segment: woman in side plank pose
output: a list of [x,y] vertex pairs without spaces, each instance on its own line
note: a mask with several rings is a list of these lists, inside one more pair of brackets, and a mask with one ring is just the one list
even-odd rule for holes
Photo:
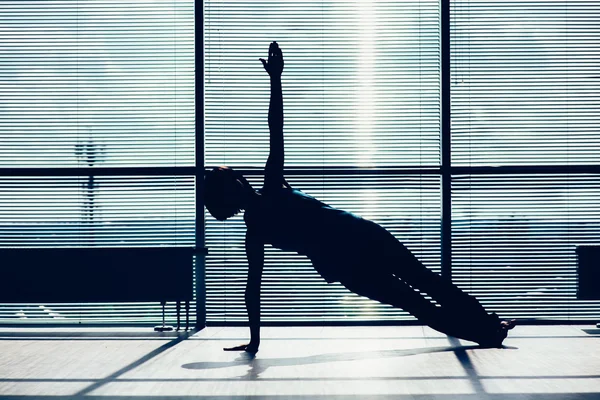
[[[249,265],[245,299],[250,324],[250,343],[227,349],[257,353],[260,342],[260,289],[264,258],[264,245],[269,244],[280,249],[294,251],[309,258],[315,268],[327,282],[339,282],[354,293],[403,309],[434,329],[448,335],[476,342],[485,347],[500,347],[509,330],[514,327],[515,321],[501,321],[496,314],[488,314],[477,300],[426,267],[400,242],[390,233],[377,224],[348,212],[333,208],[290,186],[284,178],[284,147],[283,130],[284,120],[281,76],[284,66],[282,51],[274,41],[269,48],[268,60],[260,59],[270,78],[271,91],[268,118],[270,134],[270,151],[265,170],[264,187],[256,191],[242,175],[227,167],[214,168],[205,178],[205,205],[214,218],[223,221],[243,210],[247,229],[245,243]],[[421,292],[427,293],[438,305],[426,299]]]

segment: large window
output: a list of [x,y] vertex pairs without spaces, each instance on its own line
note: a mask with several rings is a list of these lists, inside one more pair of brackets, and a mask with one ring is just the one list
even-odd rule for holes
[[[600,79],[600,4],[577,0],[504,2],[466,0],[368,1],[357,0],[268,2],[233,0],[50,1],[17,0],[0,2],[0,218],[0,247],[152,246],[157,245],[192,246],[205,237],[209,253],[205,267],[207,321],[212,324],[246,322],[243,296],[247,267],[243,241],[245,230],[241,215],[223,224],[206,214],[206,227],[196,226],[196,159],[209,168],[227,164],[242,171],[256,187],[262,186],[262,169],[268,155],[269,80],[259,61],[274,39],[280,43],[287,63],[283,76],[287,178],[293,186],[326,202],[380,223],[411,249],[431,270],[450,272],[454,281],[501,315],[541,319],[596,320],[600,317],[600,302],[576,300],[576,247],[600,243]],[[326,284],[303,257],[267,247],[262,309],[264,322],[338,322],[412,319],[406,313],[351,294],[339,284]],[[159,304],[0,304],[0,322],[158,323]],[[195,105],[195,73],[203,86],[203,103]],[[203,60],[194,60],[196,43],[203,45]],[[195,115],[204,129],[197,133]]]
[[[195,165],[194,92],[194,0],[81,1],[69,0],[47,1],[0,1],[0,88],[0,247],[51,247],[195,245],[195,178],[189,169]],[[160,319],[160,304],[0,304],[0,321],[75,323],[157,323]],[[156,167],[167,168],[158,174]]]

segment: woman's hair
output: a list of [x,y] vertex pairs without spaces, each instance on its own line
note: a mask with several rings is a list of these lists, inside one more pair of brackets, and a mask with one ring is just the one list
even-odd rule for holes
[[205,206],[213,217],[220,221],[223,221],[233,216],[239,212],[241,203],[240,192],[237,180],[242,177],[239,173],[228,167],[216,167],[205,175],[204,198]]

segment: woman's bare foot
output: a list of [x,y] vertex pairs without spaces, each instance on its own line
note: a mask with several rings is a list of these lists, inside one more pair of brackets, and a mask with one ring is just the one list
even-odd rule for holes
[[502,320],[500,324],[501,329],[506,331],[510,330],[514,328],[516,324],[516,320],[514,319],[510,319],[512,320]]
[[500,325],[498,329],[493,333],[492,337],[489,338],[481,342],[480,345],[483,347],[494,347],[498,348],[502,347],[502,342],[508,336],[508,331],[514,328],[516,324],[515,318],[510,320],[504,320],[500,321]]

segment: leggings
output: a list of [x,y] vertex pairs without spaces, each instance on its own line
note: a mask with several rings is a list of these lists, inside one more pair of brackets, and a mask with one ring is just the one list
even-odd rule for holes
[[[340,279],[340,283],[356,294],[403,309],[432,328],[447,335],[479,343],[486,343],[500,327],[500,320],[495,314],[489,315],[476,298],[462,291],[455,285],[427,268],[401,243],[397,242],[392,249],[380,253],[372,260],[379,265],[372,267],[363,265]],[[424,292],[436,302],[429,301],[423,294]]]

